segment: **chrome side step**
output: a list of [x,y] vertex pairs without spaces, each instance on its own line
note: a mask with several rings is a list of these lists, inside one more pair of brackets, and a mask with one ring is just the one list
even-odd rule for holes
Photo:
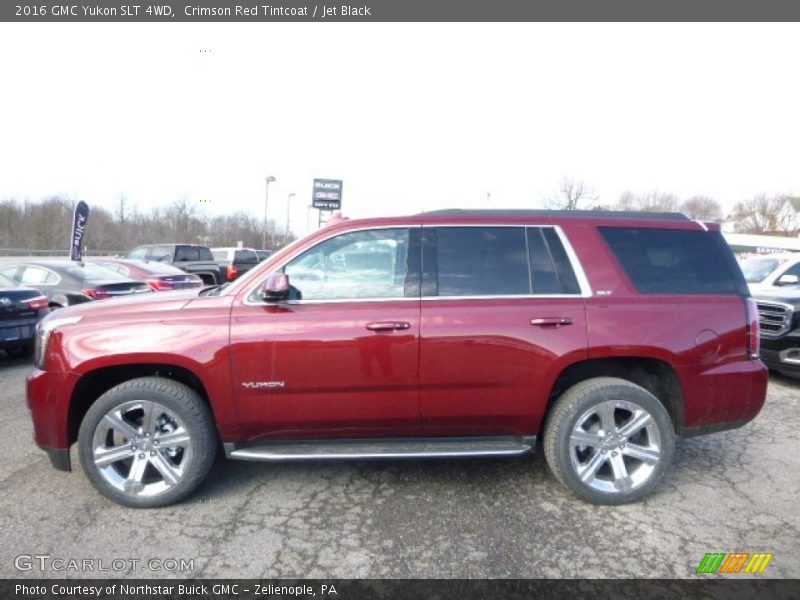
[[232,459],[260,461],[315,460],[332,459],[430,458],[435,457],[500,456],[512,456],[524,454],[532,451],[536,440],[535,436],[517,437],[513,436],[471,437],[410,438],[278,441],[244,444],[224,443],[226,456]]

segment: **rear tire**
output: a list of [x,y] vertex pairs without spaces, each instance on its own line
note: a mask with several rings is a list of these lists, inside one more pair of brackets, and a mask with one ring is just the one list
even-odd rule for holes
[[578,497],[593,504],[616,505],[636,501],[652,493],[662,481],[668,470],[674,454],[675,436],[672,422],[665,408],[658,399],[645,389],[626,380],[608,377],[599,377],[580,382],[565,392],[554,405],[548,417],[544,432],[544,449],[546,460],[557,479]]
[[88,410],[81,424],[78,439],[81,464],[91,483],[103,494],[115,502],[129,507],[146,508],[170,505],[182,500],[191,494],[206,477],[214,461],[217,448],[217,437],[212,415],[207,405],[193,390],[178,382],[160,377],[144,377],[122,383],[103,394]]

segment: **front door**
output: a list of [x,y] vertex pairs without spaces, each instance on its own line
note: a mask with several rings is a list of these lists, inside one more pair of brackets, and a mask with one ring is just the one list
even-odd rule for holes
[[412,236],[408,227],[347,232],[322,241],[281,267],[288,276],[292,291],[289,302],[270,305],[253,296],[234,307],[231,322],[232,371],[236,406],[243,432],[246,438],[365,437],[414,435],[420,428],[418,383],[420,307],[418,271],[419,252],[409,252],[411,237],[418,237],[419,227]]

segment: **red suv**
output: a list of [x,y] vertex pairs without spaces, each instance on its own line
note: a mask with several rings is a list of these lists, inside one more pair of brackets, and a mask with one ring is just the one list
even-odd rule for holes
[[269,461],[333,458],[512,456],[533,451],[538,438],[554,475],[577,496],[594,503],[616,504],[642,498],[660,484],[671,462],[676,438],[738,427],[756,417],[765,400],[768,372],[758,358],[758,316],[741,272],[716,225],[692,221],[682,215],[585,212],[447,210],[409,217],[339,222],[289,246],[226,287],[80,305],[52,313],[38,328],[35,371],[28,377],[27,392],[38,445],[48,452],[55,468],[70,470],[70,446],[77,441],[85,474],[103,494],[124,505],[146,507],[169,504],[189,495],[207,475],[221,441],[228,458]]

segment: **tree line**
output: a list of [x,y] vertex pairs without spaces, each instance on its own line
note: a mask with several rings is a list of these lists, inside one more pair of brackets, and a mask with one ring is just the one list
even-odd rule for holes
[[[89,254],[113,254],[126,252],[138,245],[170,242],[193,243],[211,246],[235,246],[240,240],[245,247],[262,248],[263,221],[243,211],[221,216],[208,216],[193,203],[182,199],[163,207],[157,207],[145,212],[140,211],[123,197],[119,197],[112,211],[100,206],[90,206],[90,215],[84,243]],[[8,199],[0,200],[0,250],[68,251],[70,230],[75,201],[61,196],[51,196],[38,201]],[[278,249],[294,239],[293,235],[269,221],[267,225],[267,249]]]
[[800,235],[800,197],[787,194],[768,195],[763,194],[738,202],[730,213],[726,214],[718,201],[711,197],[698,195],[683,199],[673,194],[655,190],[639,193],[625,191],[614,204],[603,203],[590,187],[582,181],[564,178],[555,192],[543,201],[547,208],[565,210],[615,210],[641,212],[681,212],[693,219],[718,222],[733,221],[735,231],[740,233],[769,234],[795,237]]

